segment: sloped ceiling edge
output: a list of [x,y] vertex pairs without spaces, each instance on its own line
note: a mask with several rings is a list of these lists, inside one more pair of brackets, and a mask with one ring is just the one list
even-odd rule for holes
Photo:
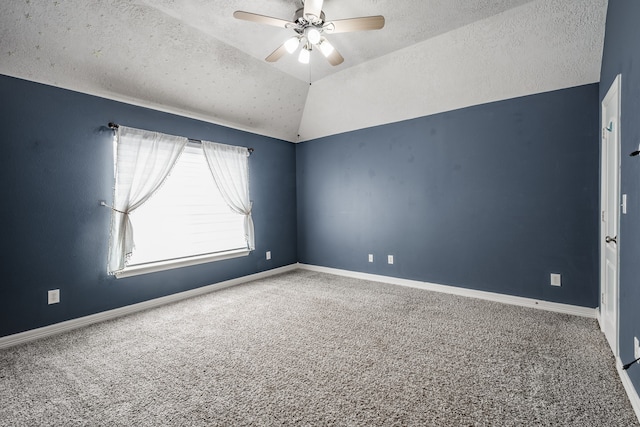
[[299,142],[321,137],[495,101],[597,82],[599,78],[603,46],[607,4],[606,0],[585,1],[573,0],[558,2],[554,0],[539,0],[507,11],[322,79],[311,86],[300,125]]

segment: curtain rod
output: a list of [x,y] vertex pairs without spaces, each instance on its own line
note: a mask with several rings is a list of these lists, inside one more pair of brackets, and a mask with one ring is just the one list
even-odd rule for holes
[[[109,128],[115,130],[119,129],[119,125],[115,123],[111,122],[109,122],[108,125]],[[188,138],[188,141],[193,143],[197,143],[201,144],[203,140]],[[254,152],[254,148],[248,148],[248,151],[250,154]]]

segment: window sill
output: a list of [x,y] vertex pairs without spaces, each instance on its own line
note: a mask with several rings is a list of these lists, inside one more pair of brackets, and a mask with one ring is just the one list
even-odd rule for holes
[[122,278],[135,276],[150,273],[190,266],[216,261],[247,256],[251,252],[248,248],[229,251],[191,257],[136,265],[126,267],[125,269],[115,273],[116,278]]

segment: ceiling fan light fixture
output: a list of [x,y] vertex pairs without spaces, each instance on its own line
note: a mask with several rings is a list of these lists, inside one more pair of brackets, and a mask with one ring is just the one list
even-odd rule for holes
[[334,49],[334,48],[329,41],[323,38],[321,42],[318,46],[325,57],[327,57],[333,53]]
[[300,42],[300,39],[297,37],[292,37],[285,42],[284,45],[285,48],[288,53],[291,54],[297,49]]
[[305,35],[308,41],[311,43],[315,45],[319,43],[321,39],[321,35],[319,30],[314,27],[308,27],[305,31]]
[[302,7],[297,9],[291,21],[281,19],[249,12],[237,11],[233,13],[234,18],[291,30],[295,32],[295,36],[281,44],[278,48],[265,58],[265,61],[272,63],[277,61],[287,53],[293,54],[299,49],[298,61],[305,64],[310,63],[310,53],[314,46],[318,48],[331,66],[338,66],[344,62],[344,58],[336,48],[323,36],[328,34],[353,32],[382,29],[385,24],[385,17],[380,15],[357,17],[328,22],[322,8],[325,0],[297,0],[302,2]]
[[301,50],[298,57],[298,61],[303,64],[308,64],[310,60],[310,51],[305,45]]

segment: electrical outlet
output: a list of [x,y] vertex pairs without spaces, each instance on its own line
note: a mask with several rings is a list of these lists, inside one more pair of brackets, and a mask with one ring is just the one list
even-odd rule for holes
[[388,255],[388,264],[394,264],[394,256],[392,255]]
[[60,292],[59,288],[54,290],[49,290],[48,293],[48,303],[49,305],[59,303],[60,301]]
[[640,343],[637,337],[634,337],[634,359],[636,359],[640,358]]
[[550,285],[553,286],[561,286],[561,274],[551,273],[550,276]]
[[374,258],[373,254],[368,254],[368,262],[372,263],[374,262]]
[[271,251],[267,251],[266,254],[266,260],[270,260],[271,258]]

